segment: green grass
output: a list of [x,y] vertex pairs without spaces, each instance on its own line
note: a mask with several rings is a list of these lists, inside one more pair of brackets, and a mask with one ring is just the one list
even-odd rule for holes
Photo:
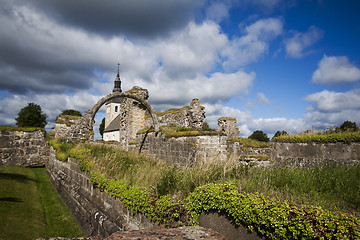
[[45,132],[46,131],[42,128],[38,127],[22,127],[6,126],[0,126],[0,132],[3,131],[19,131],[28,132],[32,132],[40,130]]
[[358,132],[344,132],[340,133],[332,133],[328,134],[324,133],[314,134],[307,134],[289,135],[285,135],[273,138],[272,141],[277,142],[298,143],[309,143],[313,142],[318,143],[335,143],[340,142],[347,143],[356,142],[360,142],[360,133]]
[[227,141],[239,142],[243,147],[260,148],[266,148],[270,147],[270,143],[266,142],[258,141],[253,139],[240,137],[231,137],[227,139],[229,140]]
[[16,167],[0,166],[0,239],[12,240],[13,239],[34,239],[42,237],[74,237],[85,236],[67,207],[63,203],[58,194],[51,184],[44,168],[30,168]]

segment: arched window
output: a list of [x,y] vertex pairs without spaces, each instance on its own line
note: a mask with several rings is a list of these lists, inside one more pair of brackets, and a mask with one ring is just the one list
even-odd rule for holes
[[118,106],[115,106],[115,112],[118,112]]

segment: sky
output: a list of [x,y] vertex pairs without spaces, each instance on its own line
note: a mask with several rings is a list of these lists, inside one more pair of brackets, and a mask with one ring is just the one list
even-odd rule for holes
[[[52,0],[0,0],[0,125],[16,125],[15,119],[20,110],[31,102],[39,104],[48,117],[47,129],[51,130],[57,117],[64,109],[74,109],[83,112],[89,109],[102,97],[111,94],[119,63],[123,91],[139,86],[149,90],[149,103],[158,111],[189,105],[193,98],[198,98],[206,113],[205,121],[216,129],[218,117],[236,117],[241,136],[247,137],[256,130],[261,130],[271,136],[278,130],[296,133],[309,129],[329,129],[348,120],[360,124],[360,1],[356,0],[149,0],[80,0],[74,1]],[[103,108],[96,115],[95,134],[98,139],[98,126],[104,116]]]

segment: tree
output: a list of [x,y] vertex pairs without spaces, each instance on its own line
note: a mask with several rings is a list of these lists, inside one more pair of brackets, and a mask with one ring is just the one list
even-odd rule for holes
[[260,130],[257,130],[253,132],[248,138],[251,139],[264,142],[269,142],[269,138],[267,136],[264,132]]
[[68,110],[63,110],[61,114],[59,115],[63,115],[78,116],[82,116],[81,112],[80,112],[76,110],[70,109],[66,109]]
[[347,131],[352,132],[358,131],[357,130],[357,126],[355,122],[347,121],[345,121],[338,129],[343,132]]
[[105,126],[105,118],[103,118],[101,123],[99,127],[99,131],[102,137],[103,137],[103,134]]
[[34,103],[28,103],[28,105],[27,106],[22,108],[18,114],[18,118],[15,118],[17,127],[39,127],[44,128],[48,122],[46,121],[47,115],[43,113],[42,114],[42,110],[40,106]]
[[277,131],[273,137],[273,138],[281,136],[287,135],[289,134],[285,131]]

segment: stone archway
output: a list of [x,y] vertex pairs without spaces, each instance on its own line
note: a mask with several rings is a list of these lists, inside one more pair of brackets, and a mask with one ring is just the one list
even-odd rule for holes
[[94,121],[95,116],[98,111],[104,104],[112,99],[120,97],[129,98],[133,99],[139,102],[147,109],[151,116],[153,121],[154,127],[155,132],[159,132],[159,125],[157,116],[154,110],[150,104],[147,101],[140,97],[129,93],[114,92],[114,93],[108,95],[100,99],[93,107],[90,111],[89,113],[91,117],[90,121],[89,122],[89,129],[92,129]]
[[144,99],[138,96],[128,93],[115,92],[102,98],[95,104],[91,110],[86,110],[82,117],[77,120],[76,124],[72,125],[70,129],[67,133],[65,137],[66,141],[83,141],[92,140],[94,136],[90,133],[93,129],[94,122],[94,118],[99,109],[107,102],[114,98],[122,97],[129,98],[133,99],[137,101],[148,110],[149,113],[152,118],[154,126],[154,130],[156,133],[159,132],[159,124],[157,116],[154,110],[150,104]]

